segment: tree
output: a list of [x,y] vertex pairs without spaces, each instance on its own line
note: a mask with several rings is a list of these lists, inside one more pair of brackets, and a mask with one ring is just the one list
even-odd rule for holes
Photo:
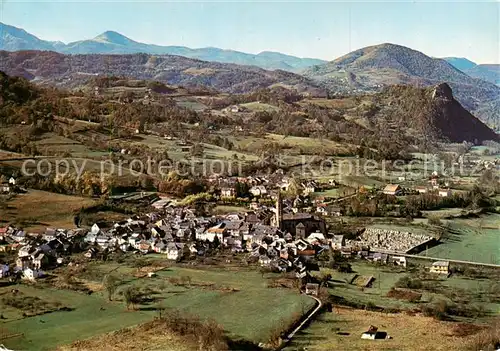
[[129,286],[131,287],[127,287],[123,292],[123,294],[126,304],[128,310],[132,304],[133,309],[134,307],[135,309],[135,304],[139,303],[141,299],[141,295],[138,289],[135,287]]
[[215,248],[219,248],[219,247],[221,244],[219,237],[216,235],[214,238],[213,243],[213,247]]
[[190,150],[190,155],[196,157],[202,157],[203,155],[204,149],[202,144],[198,143],[197,143],[193,145]]
[[108,301],[112,301],[113,294],[115,293],[116,289],[120,284],[120,282],[118,278],[110,274],[108,274],[104,276],[103,281],[103,286],[106,290],[108,294]]
[[249,191],[249,187],[247,183],[236,182],[234,187],[237,199],[238,198],[242,198],[247,197],[250,195]]

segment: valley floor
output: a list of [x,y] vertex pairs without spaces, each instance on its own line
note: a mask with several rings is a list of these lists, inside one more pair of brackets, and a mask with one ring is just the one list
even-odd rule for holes
[[[463,337],[456,335],[458,323],[443,322],[437,321],[432,318],[417,315],[413,316],[404,313],[390,314],[360,310],[342,307],[335,307],[333,313],[325,313],[321,315],[306,329],[298,333],[291,343],[284,350],[289,351],[307,348],[308,351],[333,350],[374,351],[382,350],[417,351],[425,351],[432,350],[436,351],[463,350],[475,336]],[[369,329],[370,325],[377,326],[380,331],[387,332],[391,339],[377,340],[361,340],[361,334]]]

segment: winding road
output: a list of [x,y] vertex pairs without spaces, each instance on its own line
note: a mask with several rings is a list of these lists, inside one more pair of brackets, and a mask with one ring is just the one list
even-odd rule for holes
[[300,331],[312,318],[321,308],[322,306],[322,302],[316,297],[311,295],[307,295],[310,297],[314,299],[317,303],[318,304],[314,310],[312,310],[306,318],[290,333],[288,335],[284,341],[283,344],[289,343],[296,333]]

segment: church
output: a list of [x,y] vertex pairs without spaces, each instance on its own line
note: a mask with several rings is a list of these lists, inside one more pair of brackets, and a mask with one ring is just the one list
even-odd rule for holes
[[281,194],[278,192],[276,203],[275,215],[273,221],[273,226],[277,227],[283,232],[292,234],[296,238],[304,238],[315,232],[320,232],[327,235],[326,224],[323,218],[307,213],[295,213],[283,214],[283,208]]

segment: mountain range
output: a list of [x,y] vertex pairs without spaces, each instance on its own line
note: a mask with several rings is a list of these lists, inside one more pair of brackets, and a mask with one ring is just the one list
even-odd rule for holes
[[417,86],[432,86],[445,82],[449,84],[461,104],[493,129],[500,130],[500,87],[493,83],[498,83],[499,65],[479,65],[467,59],[451,57],[443,59],[433,58],[413,49],[393,44],[383,44],[362,48],[329,62],[313,59],[303,59],[278,53],[266,52],[255,55],[215,48],[192,49],[180,46],[162,46],[139,43],[116,32],[108,31],[92,39],[67,44],[45,41],[16,27],[0,24],[0,48],[7,51],[30,50],[42,50],[28,52],[0,53],[0,68],[10,74],[19,75],[42,82],[68,87],[76,87],[93,75],[115,75],[141,79],[153,79],[167,83],[189,86],[208,86],[223,92],[238,93],[279,85],[293,88],[317,96],[323,96],[327,90],[330,95],[377,92],[396,83]]
[[301,58],[276,52],[265,51],[258,54],[251,54],[242,52],[211,47],[194,49],[182,46],[162,46],[137,42],[119,33],[112,31],[107,31],[91,39],[68,43],[45,41],[19,28],[0,23],[0,50],[12,51],[27,50],[48,50],[68,54],[122,54],[143,53],[159,55],[177,55],[207,61],[245,65],[252,65],[271,70],[278,69],[296,72],[314,65],[325,63],[323,60],[310,58]]
[[477,64],[465,58],[448,57],[444,59],[458,69],[469,75],[469,76],[477,78],[488,81],[495,84],[500,85],[500,64]]
[[500,112],[495,108],[500,98],[500,87],[494,84],[468,75],[443,59],[432,58],[418,51],[403,46],[387,43],[359,49],[328,63],[311,67],[304,72],[304,76],[318,82],[328,90],[340,94],[346,94],[372,92],[380,91],[385,87],[397,84],[402,84],[416,86],[431,86],[445,82],[449,84],[455,93],[457,99],[465,108],[474,113],[492,128],[498,129],[500,125]]
[[277,86],[291,88],[308,95],[317,96],[326,96],[325,90],[317,83],[305,77],[294,73],[281,70],[270,71],[258,67],[205,61],[172,55],[129,54],[125,55],[111,54],[66,55],[50,51],[39,51],[31,50],[10,52],[6,51],[0,51],[0,70],[10,75],[19,76],[38,83],[52,85],[64,88],[80,88],[95,76],[113,76],[156,81],[191,88],[202,87],[215,89],[220,92],[235,93],[246,93],[262,88],[269,88]]

